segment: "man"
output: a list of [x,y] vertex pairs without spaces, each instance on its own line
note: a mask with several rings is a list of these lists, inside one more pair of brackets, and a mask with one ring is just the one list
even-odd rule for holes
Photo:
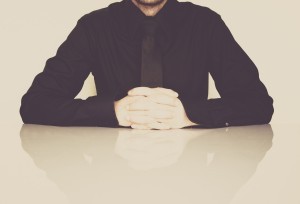
[[[207,8],[196,5],[189,2],[179,2],[175,0],[123,0],[105,8],[94,11],[82,17],[66,40],[59,48],[56,55],[48,60],[42,73],[37,75],[27,93],[23,96],[20,112],[24,123],[31,123],[64,126],[85,126],[130,127],[138,129],[167,129],[197,126],[214,128],[218,127],[269,123],[273,113],[273,101],[259,77],[257,68],[251,60],[234,39],[229,30],[219,15]],[[92,96],[85,100],[74,99],[82,87],[85,79],[90,72],[94,75],[97,92],[97,96]],[[207,100],[208,92],[208,73],[212,75],[221,98]]]

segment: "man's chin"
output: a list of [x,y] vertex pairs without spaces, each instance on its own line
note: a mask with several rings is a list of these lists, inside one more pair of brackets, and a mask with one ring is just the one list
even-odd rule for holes
[[143,6],[153,7],[159,5],[165,1],[163,0],[135,0],[137,3]]

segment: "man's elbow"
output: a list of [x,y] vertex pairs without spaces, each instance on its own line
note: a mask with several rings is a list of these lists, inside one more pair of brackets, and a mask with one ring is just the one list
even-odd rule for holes
[[28,105],[24,101],[22,98],[21,105],[19,111],[21,118],[24,124],[33,123],[32,120],[30,116],[30,112],[28,111],[28,107],[27,107]]
[[37,121],[35,120],[36,110],[34,106],[30,100],[29,99],[27,94],[26,94],[22,97],[21,101],[21,105],[19,111],[21,118],[24,124],[37,124]]
[[259,114],[258,114],[260,118],[259,119],[262,124],[267,124],[271,122],[272,117],[274,113],[273,99],[270,96],[270,100],[269,98],[265,103],[264,102],[261,108],[259,108]]

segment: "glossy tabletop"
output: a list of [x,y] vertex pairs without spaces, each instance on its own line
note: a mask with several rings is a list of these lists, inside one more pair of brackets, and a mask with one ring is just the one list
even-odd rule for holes
[[197,204],[201,203],[210,204],[300,204],[300,128],[296,125],[279,124],[211,129],[185,129],[158,131],[156,130],[144,131],[125,128],[67,127],[59,127],[31,125],[0,126],[5,134],[1,135],[0,143],[1,161],[0,204],[17,204],[21,203],[40,204],[92,204],[96,203],[115,204]]

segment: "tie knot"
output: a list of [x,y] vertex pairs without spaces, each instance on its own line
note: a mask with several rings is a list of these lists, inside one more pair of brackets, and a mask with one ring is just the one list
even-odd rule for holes
[[147,19],[142,23],[142,27],[144,34],[153,35],[155,35],[156,32],[158,27],[158,23],[154,20],[152,19]]

